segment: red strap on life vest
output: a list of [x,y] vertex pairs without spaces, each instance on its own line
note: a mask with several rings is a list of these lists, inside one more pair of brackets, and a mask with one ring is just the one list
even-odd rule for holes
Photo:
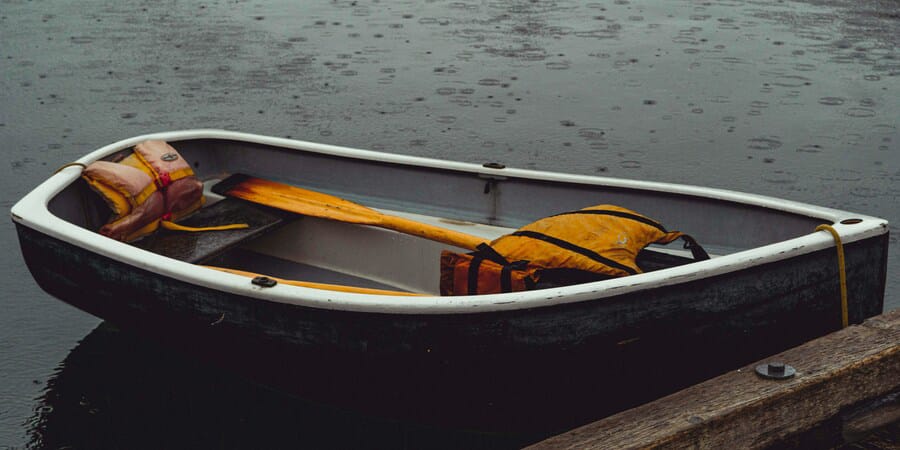
[[160,173],[158,178],[156,181],[157,186],[161,189],[164,189],[171,184],[172,181],[170,176],[168,172],[163,172],[161,173]]
[[[156,183],[159,189],[165,193],[167,187],[172,184],[172,180],[169,172],[161,172],[157,178]],[[173,216],[172,212],[170,210],[160,217],[160,220],[167,221],[171,221]]]

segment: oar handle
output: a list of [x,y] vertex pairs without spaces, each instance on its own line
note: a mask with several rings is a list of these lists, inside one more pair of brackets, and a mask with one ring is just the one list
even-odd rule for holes
[[382,215],[381,222],[377,226],[439,242],[459,247],[470,250],[475,250],[479,244],[485,243],[489,240],[480,237],[445,228],[432,225],[396,216],[386,215]]

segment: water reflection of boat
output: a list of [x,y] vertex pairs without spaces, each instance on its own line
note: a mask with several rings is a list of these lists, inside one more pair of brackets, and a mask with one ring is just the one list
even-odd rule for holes
[[246,381],[231,374],[172,352],[168,349],[103,323],[83,339],[69,354],[49,381],[29,423],[30,449],[102,449],[236,448],[505,448],[516,447],[545,435],[491,434],[431,427],[407,421],[400,422],[303,401]]

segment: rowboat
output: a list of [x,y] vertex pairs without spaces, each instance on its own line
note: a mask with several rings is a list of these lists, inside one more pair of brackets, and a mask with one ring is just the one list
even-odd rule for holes
[[[579,397],[594,399],[591,415],[617,411],[840,328],[843,320],[854,324],[883,311],[889,224],[880,218],[779,199],[712,188],[516,169],[496,163],[472,164],[384,153],[220,130],[188,130],[137,136],[100,148],[58,171],[20,200],[11,210],[26,265],[41,288],[55,297],[124,328],[187,348],[219,349],[233,360],[239,352],[255,361],[251,366],[278,372],[290,361],[306,376],[319,376],[315,392],[328,382],[343,390],[387,381],[433,391],[435,380],[454,380],[445,401],[463,392],[506,392],[513,398],[526,390],[581,389]],[[540,218],[600,203],[622,205],[692,235],[712,256],[705,261],[689,261],[686,249],[648,248],[644,273],[592,282],[497,294],[446,296],[438,295],[440,251],[467,250],[391,229],[290,213],[216,194],[216,185],[237,172],[343,198],[383,214],[490,240]],[[199,233],[161,232],[128,244],[96,233],[108,215],[105,205],[81,178],[83,165],[121,155],[146,140],[164,140],[176,148],[204,183],[207,204],[184,222],[198,226],[246,222],[249,229]]]

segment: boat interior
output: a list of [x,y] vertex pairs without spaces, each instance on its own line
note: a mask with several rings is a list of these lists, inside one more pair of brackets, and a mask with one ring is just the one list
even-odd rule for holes
[[[342,197],[381,212],[467,233],[491,240],[539,218],[596,204],[617,204],[658,220],[670,230],[676,229],[691,235],[714,257],[784,240],[811,232],[822,219],[718,199],[648,190],[559,181],[537,180],[504,175],[502,168],[487,174],[451,168],[426,167],[342,157],[246,142],[199,139],[171,143],[192,165],[205,186],[206,206],[181,222],[189,226],[208,226],[243,222],[251,225],[249,229],[192,233],[162,230],[131,243],[148,251],[192,263],[293,280],[433,295],[439,292],[440,255],[443,249],[463,253],[467,250],[382,228],[346,223],[295,214],[214,193],[211,188],[232,173],[245,173]],[[97,231],[112,215],[104,201],[79,179],[55,196],[47,205],[52,213],[79,226]],[[646,272],[694,262],[679,240],[667,246],[652,245],[640,253],[637,263]],[[107,158],[112,161],[131,150],[125,149]]]

